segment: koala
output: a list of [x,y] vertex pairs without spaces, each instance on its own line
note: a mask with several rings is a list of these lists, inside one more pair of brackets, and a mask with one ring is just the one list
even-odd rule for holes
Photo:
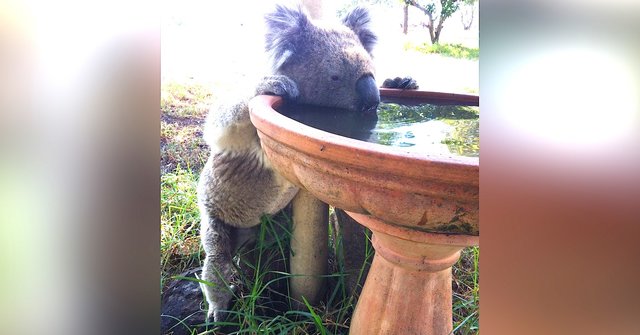
[[205,140],[211,148],[210,156],[201,173],[197,190],[201,219],[201,240],[206,254],[200,278],[210,283],[201,285],[209,307],[207,316],[209,320],[222,321],[226,316],[224,312],[229,306],[233,289],[229,284],[234,275],[233,256],[237,249],[254,238],[262,216],[275,214],[287,206],[299,190],[275,171],[262,150],[256,130],[249,119],[248,100],[254,96],[265,94],[282,96],[286,101],[337,108],[366,113],[374,113],[380,100],[375,78],[371,52],[377,38],[368,26],[370,19],[369,12],[363,8],[357,8],[349,12],[338,24],[312,20],[300,7],[288,7],[277,5],[273,12],[266,15],[266,51],[270,57],[271,73],[261,80],[250,95],[232,104],[212,107],[205,123]]

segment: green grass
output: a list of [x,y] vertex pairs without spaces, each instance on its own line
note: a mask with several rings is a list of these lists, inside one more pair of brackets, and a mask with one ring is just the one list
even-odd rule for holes
[[421,44],[415,44],[411,42],[407,42],[404,46],[405,50],[414,50],[422,53],[429,54],[437,54],[460,59],[479,60],[479,48],[472,48],[466,47],[460,44],[432,44],[425,42]]
[[163,174],[161,178],[161,285],[163,286],[169,276],[175,275],[200,264],[202,251],[200,246],[199,233],[199,213],[197,205],[196,186],[197,174],[189,170],[185,170],[178,166],[175,171]]
[[161,108],[163,116],[183,118],[193,118],[202,119],[204,118],[213,99],[213,95],[209,87],[198,84],[183,85],[178,83],[165,83],[161,89]]
[[453,310],[454,334],[463,335],[477,334],[479,331],[479,256],[480,252],[479,247],[471,247],[463,249],[459,261],[452,267],[453,281]]
[[[331,274],[326,276],[327,289],[325,301],[318,306],[312,306],[306,301],[295,301],[290,298],[288,281],[291,277],[288,268],[289,243],[290,239],[289,218],[285,216],[270,218],[263,218],[255,245],[247,248],[241,248],[235,258],[240,263],[239,276],[231,284],[239,288],[234,293],[234,303],[230,310],[230,316],[224,322],[211,322],[192,327],[193,331],[201,330],[206,334],[347,334],[351,315],[355,306],[356,299],[351,295],[346,293],[344,276],[340,274],[340,268],[334,257],[329,261]],[[330,241],[330,249],[335,251],[337,241],[334,236]],[[207,283],[193,278],[175,277],[173,279],[183,279]],[[302,310],[296,310],[295,305],[307,307]],[[254,261],[245,261],[250,258]]]
[[[233,283],[239,288],[236,292],[230,316],[225,322],[204,324],[201,328],[192,327],[193,335],[204,329],[206,334],[346,334],[357,298],[348,293],[346,280],[342,273],[344,256],[341,252],[341,238],[330,223],[330,256],[325,300],[317,306],[293,301],[289,296],[288,280],[291,276],[288,271],[289,237],[289,223],[286,217],[265,219],[259,230],[259,236],[255,245],[239,250],[240,259],[253,258],[255,262],[241,262],[242,273]],[[161,141],[162,158],[161,193],[161,291],[166,283],[187,270],[200,266],[204,255],[199,240],[199,214],[197,205],[196,188],[199,173],[208,155],[208,150],[201,140],[202,123],[209,103],[215,99],[214,95],[202,87],[192,87],[173,84],[163,86]],[[479,277],[479,247],[464,249],[460,261],[453,266],[453,310],[455,334],[478,334]],[[293,307],[297,302],[307,307],[303,310],[297,310]],[[374,250],[367,244],[369,256]]]

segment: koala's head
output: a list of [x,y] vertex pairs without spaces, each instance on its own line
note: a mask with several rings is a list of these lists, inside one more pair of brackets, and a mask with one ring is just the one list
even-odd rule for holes
[[272,66],[274,74],[286,75],[297,83],[300,94],[297,100],[302,103],[347,109],[357,111],[374,111],[380,101],[379,93],[374,76],[374,70],[371,52],[377,38],[367,26],[370,21],[369,12],[363,8],[357,8],[348,13],[342,20],[342,24],[334,24],[311,20],[300,8],[290,8],[278,6],[274,12],[266,16],[267,27],[266,42],[266,49],[271,55]]

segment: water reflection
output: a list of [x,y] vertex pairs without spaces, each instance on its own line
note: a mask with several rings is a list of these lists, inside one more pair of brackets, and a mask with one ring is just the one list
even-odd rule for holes
[[304,105],[290,105],[279,108],[282,114],[313,127],[339,135],[369,142],[392,146],[400,147],[405,151],[410,151],[434,154],[479,157],[479,108],[474,106],[423,104],[413,106],[387,102],[382,102],[376,114],[364,114],[338,109]]

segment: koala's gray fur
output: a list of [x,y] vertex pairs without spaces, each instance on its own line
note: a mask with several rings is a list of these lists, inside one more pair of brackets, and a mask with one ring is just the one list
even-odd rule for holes
[[262,151],[257,133],[249,118],[248,100],[255,95],[267,94],[278,95],[297,102],[367,112],[374,111],[379,102],[379,93],[373,75],[373,66],[370,53],[376,40],[375,35],[367,28],[370,18],[367,10],[358,7],[346,15],[341,24],[331,24],[311,20],[302,9],[277,6],[273,12],[267,15],[266,51],[271,55],[272,74],[264,78],[257,86],[253,95],[228,106],[216,106],[211,109],[205,127],[205,139],[211,148],[211,154],[201,174],[198,189],[198,196],[201,215],[201,236],[206,255],[202,272],[202,279],[211,283],[202,287],[209,305],[208,318],[221,322],[232,296],[232,289],[228,286],[234,274],[232,256],[238,247],[253,238],[254,229],[260,222],[261,215],[272,215],[284,208],[299,190],[272,169],[268,160]]

